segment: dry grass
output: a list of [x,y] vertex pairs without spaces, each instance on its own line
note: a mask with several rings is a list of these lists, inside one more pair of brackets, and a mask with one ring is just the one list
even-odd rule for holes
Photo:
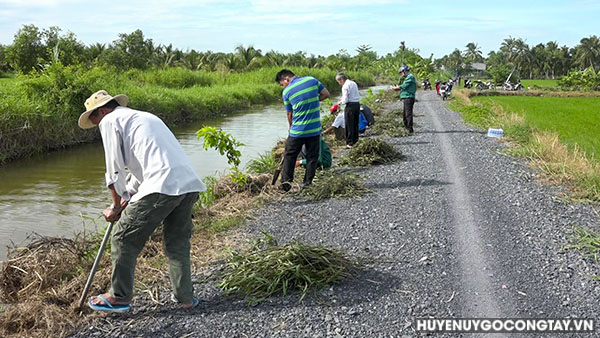
[[551,132],[534,132],[529,143],[523,147],[534,165],[543,171],[545,180],[552,183],[568,184],[574,198],[592,199],[597,201],[600,200],[600,165],[595,161],[591,159],[575,145],[572,150],[569,150],[566,145],[560,142],[558,134]]

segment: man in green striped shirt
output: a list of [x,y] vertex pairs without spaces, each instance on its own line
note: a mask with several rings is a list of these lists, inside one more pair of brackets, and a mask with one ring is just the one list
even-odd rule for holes
[[283,101],[286,108],[289,127],[289,135],[286,142],[281,183],[280,189],[284,191],[290,190],[293,179],[296,160],[303,146],[306,148],[306,171],[303,182],[304,186],[311,184],[316,171],[319,153],[319,141],[322,128],[320,117],[320,102],[331,95],[321,82],[313,77],[296,77],[294,73],[286,68],[277,73],[275,81],[284,87],[282,95]]

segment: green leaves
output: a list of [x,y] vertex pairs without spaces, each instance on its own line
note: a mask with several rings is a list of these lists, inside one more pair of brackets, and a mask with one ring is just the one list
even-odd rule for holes
[[236,140],[232,135],[214,127],[204,127],[197,131],[197,135],[198,139],[203,139],[203,146],[205,150],[212,148],[216,149],[222,155],[226,155],[229,164],[237,167],[240,163],[241,152],[236,148],[244,145],[244,144]]

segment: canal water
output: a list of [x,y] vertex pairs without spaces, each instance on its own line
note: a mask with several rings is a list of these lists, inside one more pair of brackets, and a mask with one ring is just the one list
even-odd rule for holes
[[[104,172],[105,168],[102,142],[96,142],[17,161],[0,168],[0,257],[0,261],[5,259],[8,245],[26,245],[36,234],[48,236],[70,236],[83,230],[96,231],[106,225],[101,215],[102,211],[110,202],[110,195],[104,184]],[[200,177],[219,176],[227,172],[228,166],[226,158],[213,150],[205,151],[196,136],[196,131],[204,125],[215,126],[231,134],[246,145],[241,147],[242,157],[241,168],[245,168],[249,161],[260,154],[270,151],[277,141],[286,137],[288,126],[285,110],[280,103],[266,106],[257,106],[243,112],[190,124],[173,130]],[[366,96],[366,90],[361,90],[361,97]],[[338,98],[333,98],[331,102],[336,102]],[[375,90],[385,88],[377,86]]]

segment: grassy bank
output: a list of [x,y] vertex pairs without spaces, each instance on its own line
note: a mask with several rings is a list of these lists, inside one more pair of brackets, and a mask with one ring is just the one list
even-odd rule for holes
[[[223,113],[244,109],[253,104],[269,103],[280,99],[282,88],[274,82],[274,77],[279,68],[265,68],[251,72],[226,74],[215,72],[205,72],[174,68],[162,70],[141,71],[133,70],[120,74],[114,70],[103,68],[85,70],[56,64],[47,68],[44,73],[28,76],[19,76],[14,79],[0,79],[0,136],[0,164],[19,157],[91,141],[99,137],[97,130],[83,131],[77,127],[77,118],[84,110],[83,102],[96,90],[105,89],[113,95],[124,93],[130,97],[131,107],[152,112],[160,117],[171,126],[214,116]],[[298,68],[292,70],[299,76],[311,75],[319,79],[332,92],[340,91],[340,87],[335,80],[336,71],[328,69]],[[364,86],[375,84],[373,76],[365,72],[350,72],[349,76]]]
[[508,151],[513,155],[530,159],[533,165],[540,170],[546,180],[556,183],[563,183],[569,186],[572,197],[596,201],[600,201],[600,165],[596,157],[598,142],[594,127],[600,123],[599,105],[600,99],[594,97],[582,98],[538,97],[484,97],[470,98],[466,91],[457,91],[455,95],[456,99],[451,104],[453,109],[460,112],[466,122],[486,130],[490,127],[504,129],[505,135],[513,147]]

